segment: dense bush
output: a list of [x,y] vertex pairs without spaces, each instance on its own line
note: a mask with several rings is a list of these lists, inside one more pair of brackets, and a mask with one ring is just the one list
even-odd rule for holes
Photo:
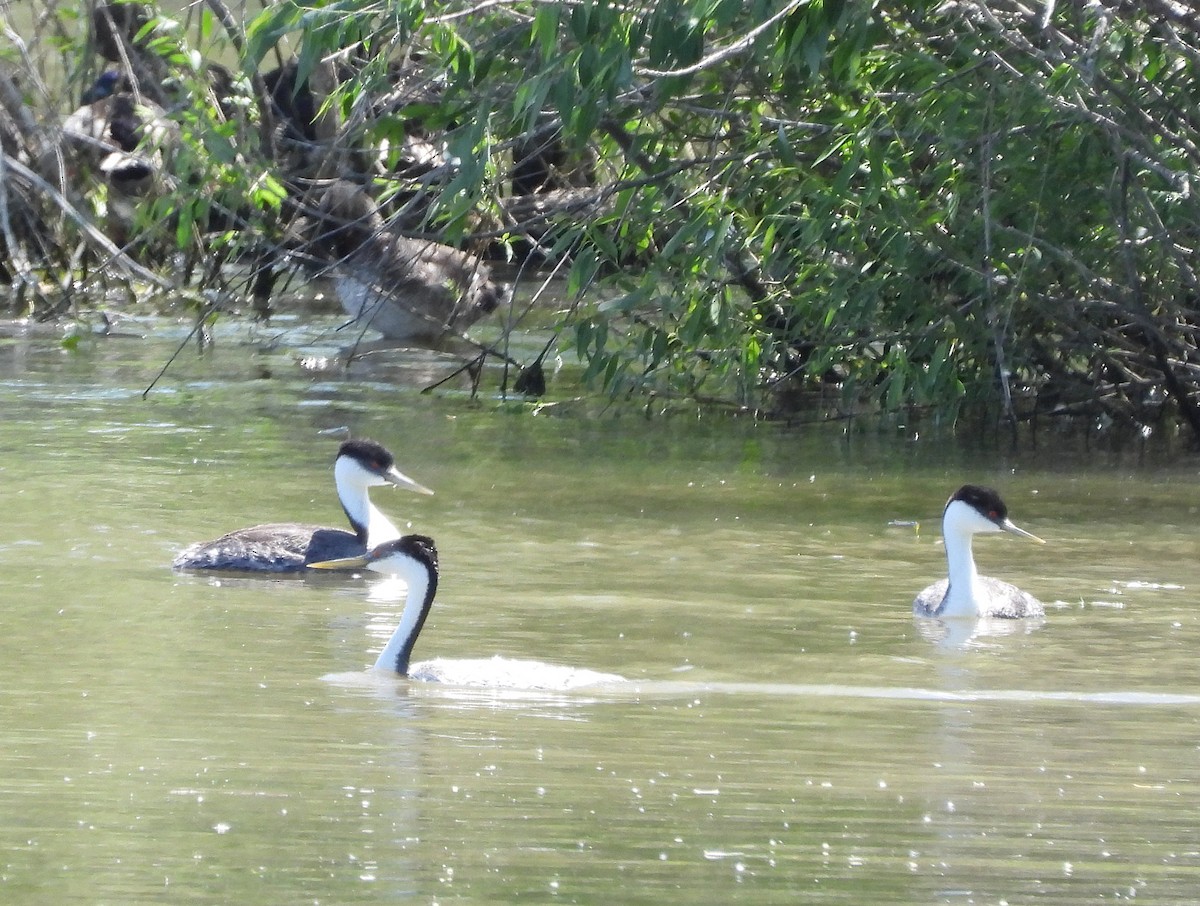
[[[856,3],[832,1],[662,0],[655,4],[489,2],[478,4],[359,0],[304,5],[284,0],[242,24],[213,0],[203,12],[171,29],[162,18],[142,29],[141,42],[175,74],[190,102],[174,108],[182,132],[174,185],[143,224],[171,224],[169,241],[185,249],[219,240],[239,249],[286,244],[292,204],[309,180],[350,171],[372,184],[406,229],[521,257],[565,274],[570,306],[562,313],[564,343],[584,356],[587,379],[615,395],[646,392],[786,414],[816,399],[837,409],[1021,419],[1036,414],[1083,414],[1148,430],[1178,420],[1200,438],[1200,363],[1196,354],[1199,204],[1193,186],[1200,158],[1200,16],[1172,1]],[[274,146],[281,135],[262,75],[288,59],[303,78],[335,73],[316,101],[328,120],[302,162]],[[77,233],[35,182],[5,182],[51,237]],[[415,174],[396,151],[417,138],[444,144],[450,165]],[[233,104],[205,91],[204,60],[224,60],[234,73]],[[67,255],[45,253],[39,267],[73,267]],[[38,65],[36,42],[7,53]],[[26,135],[10,102],[5,131]],[[216,204],[230,216],[213,230],[208,210]]]

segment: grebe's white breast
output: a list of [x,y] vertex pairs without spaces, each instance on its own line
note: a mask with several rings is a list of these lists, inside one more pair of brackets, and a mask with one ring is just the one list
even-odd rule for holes
[[919,594],[914,602],[914,613],[919,616],[932,617],[959,615],[973,617],[1004,619],[1016,619],[1044,615],[1044,605],[1033,595],[1011,584],[992,577],[977,576],[969,595],[964,595],[965,601],[956,608],[950,594],[950,583],[948,579],[943,579],[930,585]]

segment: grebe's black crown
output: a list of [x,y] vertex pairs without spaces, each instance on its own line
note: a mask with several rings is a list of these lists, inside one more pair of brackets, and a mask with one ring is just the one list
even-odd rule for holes
[[436,572],[438,565],[438,554],[434,540],[428,536],[416,534],[410,534],[384,543],[373,549],[367,557],[371,560],[378,560],[385,559],[395,553],[406,555],[430,567]]
[[343,441],[339,448],[337,458],[346,456],[354,459],[371,471],[382,473],[386,472],[394,466],[394,458],[392,453],[379,443],[365,439]]
[[947,506],[956,501],[962,501],[973,508],[986,518],[997,523],[1003,523],[1008,517],[1007,507],[996,490],[986,487],[968,484],[961,487],[948,499]]

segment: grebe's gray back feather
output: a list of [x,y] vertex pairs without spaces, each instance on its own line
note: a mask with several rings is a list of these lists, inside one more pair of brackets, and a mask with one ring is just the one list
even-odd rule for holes
[[356,556],[365,553],[366,547],[353,532],[319,526],[290,523],[272,523],[255,526],[232,532],[211,541],[197,543],[188,547],[176,558],[175,567],[180,569],[276,572],[299,572],[310,562]]

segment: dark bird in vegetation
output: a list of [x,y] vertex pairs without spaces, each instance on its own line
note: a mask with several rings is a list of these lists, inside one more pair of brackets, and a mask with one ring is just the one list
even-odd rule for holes
[[121,194],[132,196],[144,194],[162,168],[163,153],[177,141],[178,130],[159,105],[132,92],[125,78],[118,70],[105,70],[83,96],[83,104],[66,118],[62,126],[64,142],[75,154],[77,160],[88,163],[104,175]]
[[404,237],[390,230],[372,198],[360,186],[338,179],[323,190],[316,208],[317,233],[311,247],[330,264],[329,271],[343,309],[359,324],[372,327],[390,339],[436,341],[447,334],[460,333],[507,299],[507,287],[492,280],[490,270],[478,256],[440,243]]
[[120,66],[136,89],[139,96],[159,104],[166,104],[164,85],[168,72],[162,56],[146,49],[146,44],[153,32],[148,28],[154,21],[155,14],[149,6],[134,2],[103,2],[95,4],[91,18],[93,48],[104,60]]

